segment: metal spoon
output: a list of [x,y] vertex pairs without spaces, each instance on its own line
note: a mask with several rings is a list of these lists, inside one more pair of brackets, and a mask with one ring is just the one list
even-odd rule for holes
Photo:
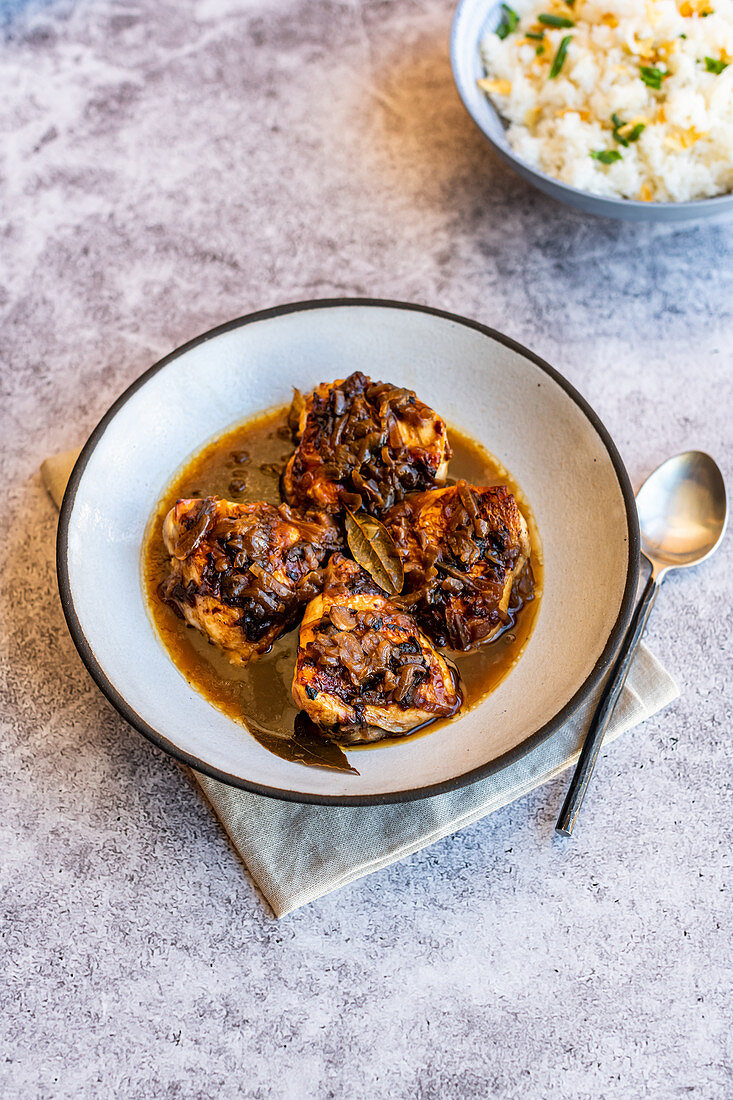
[[725,488],[721,472],[712,458],[703,452],[689,451],[669,459],[653,472],[637,492],[636,501],[640,524],[642,551],[651,568],[642,597],[623,642],[611,675],[605,687],[584,742],[576,769],[556,826],[556,832],[566,836],[571,836],[608,725],[662,582],[669,570],[697,565],[713,554],[721,541],[727,524],[728,512]]

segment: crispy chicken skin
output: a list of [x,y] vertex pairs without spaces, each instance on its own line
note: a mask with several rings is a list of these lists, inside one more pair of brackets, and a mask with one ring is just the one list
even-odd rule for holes
[[403,498],[405,493],[444,484],[451,453],[443,420],[411,391],[387,383],[373,382],[359,371],[344,380],[321,384],[305,398],[298,394],[289,422],[299,444],[284,473],[283,489],[286,500],[295,506],[337,512],[345,505],[352,509],[362,508],[376,514]]
[[358,565],[336,553],[329,563],[323,592],[308,603],[300,629],[299,647],[292,691],[296,704],[337,740],[347,743],[376,740],[391,734],[403,734],[435,718],[455,714],[461,701],[455,677],[445,659],[437,653],[410,615],[399,609]]
[[382,516],[398,548],[405,571],[405,584],[400,603],[410,609],[427,635],[438,645],[467,651],[491,639],[509,620],[509,606],[513,585],[529,558],[530,546],[527,524],[509,490],[503,486],[476,488],[460,480],[456,486],[414,494]]
[[295,625],[306,602],[321,588],[322,578],[320,567],[329,552],[339,545],[340,538],[333,520],[327,516],[303,518],[286,505],[277,507],[264,503],[237,504],[214,497],[202,499],[180,499],[168,513],[163,526],[164,541],[170,557],[170,574],[160,587],[160,596],[225,653],[234,664],[245,665],[253,656],[267,652],[279,635]]

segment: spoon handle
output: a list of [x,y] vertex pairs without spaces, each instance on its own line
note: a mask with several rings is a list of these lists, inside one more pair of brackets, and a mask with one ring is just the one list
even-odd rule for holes
[[626,680],[632,660],[645,628],[656,598],[660,581],[650,573],[641,598],[635,612],[609,679],[604,689],[581,750],[580,756],[566,797],[556,825],[556,831],[566,837],[572,834],[603,740],[604,735],[619,696]]

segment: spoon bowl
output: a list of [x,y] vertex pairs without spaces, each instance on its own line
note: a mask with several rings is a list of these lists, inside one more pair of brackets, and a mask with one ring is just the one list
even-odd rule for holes
[[636,498],[639,517],[643,552],[657,567],[657,573],[663,569],[687,567],[700,563],[714,552],[725,530],[727,519],[727,505],[725,488],[721,472],[712,458],[703,452],[689,451],[670,458],[654,471],[641,487]]

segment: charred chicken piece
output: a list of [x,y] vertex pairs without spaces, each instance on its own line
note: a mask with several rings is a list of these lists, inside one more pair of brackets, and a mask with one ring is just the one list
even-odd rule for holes
[[238,665],[245,665],[253,656],[267,652],[279,635],[295,625],[305,604],[320,590],[323,578],[321,566],[329,552],[339,545],[340,537],[332,518],[325,516],[303,518],[284,504],[277,508],[267,503],[238,504],[213,497],[202,499],[180,499],[169,512],[163,524],[163,538],[171,559],[170,574],[160,587],[160,596]]
[[491,639],[510,621],[510,601],[514,584],[520,577],[532,579],[529,566],[530,547],[527,524],[513,496],[505,486],[477,488],[459,480],[457,486],[416,494],[396,506],[382,517],[396,544],[404,565],[405,583],[400,603],[410,609],[425,632],[438,645],[465,651]]
[[338,553],[329,562],[323,592],[308,603],[301,626],[297,661],[292,690],[296,703],[321,727],[328,727],[333,738],[344,743],[379,740],[390,734],[403,734],[435,718],[455,714],[461,703],[455,676],[444,658],[437,653],[410,615],[396,608],[364,570]]
[[283,475],[283,494],[292,505],[336,512],[346,506],[377,514],[401,500],[406,493],[444,484],[450,452],[444,421],[411,391],[386,383],[374,382],[357,371],[344,380],[322,384],[305,398],[297,393],[290,419],[294,436],[300,442]]

